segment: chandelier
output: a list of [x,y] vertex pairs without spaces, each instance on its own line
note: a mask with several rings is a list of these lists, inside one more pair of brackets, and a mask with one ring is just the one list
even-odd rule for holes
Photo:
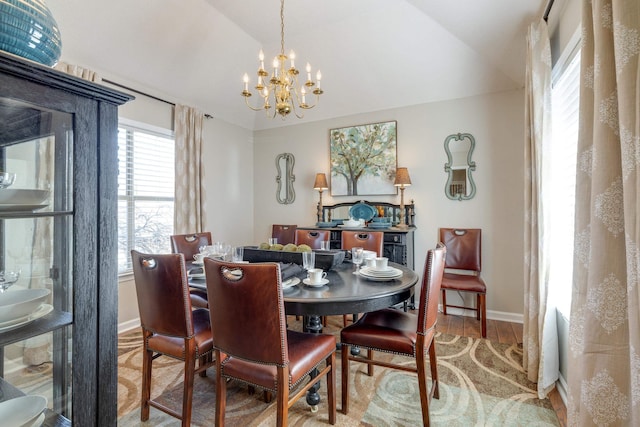
[[[244,87],[242,94],[248,107],[255,111],[265,110],[268,117],[275,118],[277,113],[284,119],[292,111],[298,119],[304,117],[303,110],[310,109],[316,106],[323,91],[320,87],[321,73],[318,69],[316,76],[317,83],[311,79],[311,66],[307,62],[306,69],[306,80],[303,84],[298,83],[299,70],[295,68],[295,54],[292,49],[287,57],[284,53],[284,0],[281,0],[280,16],[281,20],[281,47],[280,54],[274,58],[271,78],[264,67],[264,54],[261,49],[258,56],[260,65],[257,73],[258,79],[255,88],[261,98],[260,105],[254,107],[248,102],[252,94],[249,90],[249,77],[246,72],[243,77]],[[312,104],[308,104],[305,99],[312,94],[316,96]],[[290,64],[288,69],[286,62],[290,58]],[[271,106],[275,106],[274,110],[270,113]]]

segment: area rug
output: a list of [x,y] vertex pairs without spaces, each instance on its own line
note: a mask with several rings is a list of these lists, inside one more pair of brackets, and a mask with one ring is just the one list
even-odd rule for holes
[[[438,333],[436,337],[440,383],[440,399],[433,399],[430,410],[432,424],[438,426],[559,426],[558,420],[549,399],[538,400],[534,383],[529,382],[521,367],[522,345],[500,344],[485,340]],[[338,412],[336,426],[416,426],[422,424],[419,394],[416,375],[376,366],[374,377],[366,376],[366,365],[351,362],[350,412],[347,416],[340,412],[340,356],[338,352],[337,391]],[[150,420],[140,422],[141,336],[138,331],[122,336],[119,341],[118,425],[123,427],[134,426],[180,426],[180,421],[152,408]],[[265,403],[260,392],[249,394],[246,386],[230,381],[228,387],[225,425],[230,426],[274,426],[276,417],[275,403]],[[182,396],[182,365],[162,356],[154,361],[152,396],[166,404],[179,410]],[[210,367],[205,378],[195,377],[192,425],[209,426],[214,425],[215,407],[215,370]],[[326,385],[323,381],[320,393],[322,401],[317,412],[313,413],[303,398],[289,409],[289,425],[298,426],[327,425]],[[327,332],[338,334],[342,317],[330,318]],[[413,359],[397,356],[377,354],[385,359],[412,365]]]

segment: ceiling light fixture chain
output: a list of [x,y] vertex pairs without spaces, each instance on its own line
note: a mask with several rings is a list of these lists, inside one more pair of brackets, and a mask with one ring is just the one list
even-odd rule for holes
[[[318,103],[323,91],[320,87],[321,73],[318,69],[315,83],[311,78],[311,65],[306,63],[307,81],[301,84],[298,83],[299,70],[295,69],[295,53],[291,50],[288,58],[284,53],[284,0],[281,0],[280,18],[281,22],[281,47],[280,54],[273,59],[273,71],[270,79],[266,80],[270,74],[264,68],[264,54],[261,49],[258,56],[260,64],[257,73],[258,79],[255,88],[262,100],[262,105],[255,107],[248,102],[252,94],[249,90],[249,77],[246,72],[243,77],[244,87],[242,94],[248,107],[255,111],[265,110],[268,117],[275,118],[278,113],[284,120],[289,113],[293,112],[296,117],[300,118],[304,117],[303,111],[298,112],[298,109],[303,110],[314,108]],[[311,93],[315,95],[315,102],[311,105],[306,103],[307,91],[313,89]],[[285,61],[290,58],[290,68],[286,69]],[[273,103],[275,107],[273,113],[269,112]]]

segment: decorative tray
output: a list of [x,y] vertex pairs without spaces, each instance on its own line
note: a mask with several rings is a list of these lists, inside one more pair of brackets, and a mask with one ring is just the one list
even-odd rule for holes
[[348,210],[351,218],[358,219],[362,219],[366,222],[370,221],[373,217],[377,216],[377,210],[372,206],[365,203],[358,203],[354,205]]
[[[302,252],[294,252],[258,249],[256,246],[244,246],[243,260],[251,262],[277,262],[303,264],[302,257]],[[325,251],[315,250],[315,266],[324,270],[328,270],[342,263],[345,257],[345,252],[341,250],[333,250]]]

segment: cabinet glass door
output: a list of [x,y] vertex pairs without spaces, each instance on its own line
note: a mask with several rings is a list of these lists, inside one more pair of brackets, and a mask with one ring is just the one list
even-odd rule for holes
[[0,99],[0,193],[0,347],[2,364],[0,368],[0,406],[10,399],[30,395],[43,396],[46,408],[42,414],[36,414],[46,425],[65,425],[71,418],[71,391],[73,340],[73,186],[73,115],[44,109],[15,100]]

